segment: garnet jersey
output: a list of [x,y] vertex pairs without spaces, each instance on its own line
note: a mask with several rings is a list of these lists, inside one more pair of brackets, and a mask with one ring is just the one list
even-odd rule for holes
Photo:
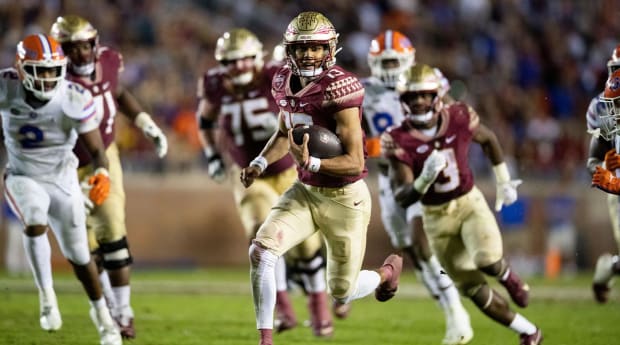
[[472,141],[473,133],[479,123],[479,118],[477,114],[472,108],[461,102],[457,102],[443,109],[440,114],[440,126],[437,133],[434,137],[429,137],[413,127],[409,120],[404,120],[401,126],[388,129],[382,136],[382,146],[387,157],[394,158],[409,166],[416,177],[420,175],[425,161],[434,148],[438,150],[447,158],[447,167],[443,169],[435,181],[421,200],[424,205],[439,205],[454,199],[469,192],[473,186],[473,174],[468,163],[469,148]]
[[[278,128],[278,108],[271,93],[271,78],[282,65],[271,62],[267,64],[259,73],[255,81],[241,94],[231,92],[229,88],[225,86],[225,70],[221,67],[210,69],[203,77],[198,90],[198,98],[206,98],[218,111],[218,123],[224,138],[224,147],[232,160],[241,167],[246,167],[255,157],[259,155],[269,139]],[[268,166],[263,175],[267,176],[280,173],[295,164],[293,159],[290,155],[286,156]]]
[[[80,76],[72,73],[70,68],[67,69],[67,79],[80,84],[91,92],[96,105],[99,127],[104,146],[106,148],[115,140],[115,117],[117,113],[117,105],[116,100],[118,83],[120,75],[124,67],[121,53],[104,46],[100,46],[97,51],[98,56],[95,65],[94,80],[89,76]],[[82,143],[78,141],[74,151],[78,158],[80,167],[87,165],[92,161],[89,153]]]
[[0,71],[0,109],[5,144],[8,155],[8,172],[12,174],[31,176],[35,178],[55,180],[58,173],[66,171],[67,167],[71,167],[71,172],[75,174],[76,165],[75,156],[71,153],[78,135],[96,129],[98,124],[95,114],[95,106],[90,92],[79,85],[68,81],[62,81],[57,91],[49,101],[39,108],[34,108],[25,102],[26,92],[17,76],[17,71],[11,68]]
[[[361,108],[364,96],[364,88],[355,75],[336,65],[324,72],[318,77],[295,94],[290,88],[292,73],[288,66],[284,66],[274,75],[272,83],[272,92],[287,128],[292,128],[302,125],[317,125],[327,128],[336,134],[336,121],[333,115],[339,111],[354,107],[359,108],[361,124]],[[351,183],[363,178],[368,174],[366,166],[364,166],[363,172],[356,176],[335,176],[311,172],[298,167],[298,179],[307,185],[327,187],[340,187]],[[366,152],[364,148],[364,156],[366,159]]]

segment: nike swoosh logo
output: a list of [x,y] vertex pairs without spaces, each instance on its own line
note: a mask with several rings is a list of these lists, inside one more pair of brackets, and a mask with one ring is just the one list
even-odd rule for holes
[[308,103],[304,103],[300,102],[299,105],[301,107],[306,107],[304,106],[308,105]]
[[445,142],[447,143],[445,144],[450,144],[451,142],[455,140],[456,136],[456,134],[455,134],[451,136],[446,138]]
[[352,204],[355,206],[361,205],[360,204],[364,201],[362,200],[358,201],[356,201]]

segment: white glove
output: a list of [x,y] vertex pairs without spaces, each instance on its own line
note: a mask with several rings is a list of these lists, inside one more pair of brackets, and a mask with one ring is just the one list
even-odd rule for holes
[[505,163],[501,163],[493,167],[493,170],[496,176],[497,183],[496,188],[496,194],[495,211],[497,212],[501,211],[501,210],[504,205],[508,206],[514,203],[518,198],[517,188],[523,181],[519,179],[511,180],[507,167]]
[[163,132],[156,124],[152,119],[150,115],[144,112],[141,112],[136,116],[135,121],[136,126],[142,130],[145,136],[152,140],[156,147],[156,151],[159,158],[163,158],[167,154],[168,146],[167,139]]
[[414,182],[414,187],[419,193],[424,194],[432,184],[435,180],[439,174],[447,165],[447,161],[444,155],[437,150],[433,150],[429,156],[425,160],[422,171],[419,176]]
[[221,156],[219,153],[211,151],[208,147],[205,151],[205,155],[207,159],[207,172],[209,176],[213,180],[218,183],[222,183],[227,177],[225,165]]
[[517,188],[522,182],[522,180],[518,179],[516,180],[512,180],[505,182],[497,184],[495,210],[497,212],[501,211],[503,205],[509,206],[515,202],[518,198]]

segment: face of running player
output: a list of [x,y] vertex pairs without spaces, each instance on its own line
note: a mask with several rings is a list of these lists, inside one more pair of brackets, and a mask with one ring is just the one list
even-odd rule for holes
[[253,80],[255,73],[256,66],[255,62],[256,56],[249,56],[243,58],[231,60],[221,60],[220,62],[226,69],[226,73],[228,77],[232,80],[234,85],[244,85],[248,84]]
[[431,128],[437,124],[438,116],[438,112],[436,108],[437,98],[437,92],[421,91],[416,92],[410,91],[411,92],[406,92],[400,96],[401,103],[405,114],[410,121],[418,128]]
[[292,49],[295,62],[302,76],[314,77],[320,75],[322,72],[322,67],[325,61],[326,56],[328,53],[327,47],[322,44],[311,43],[309,44],[297,44],[293,45]]
[[82,41],[68,42],[61,45],[70,62],[70,70],[79,75],[89,75],[94,71],[95,57],[94,40],[90,40],[86,41]]

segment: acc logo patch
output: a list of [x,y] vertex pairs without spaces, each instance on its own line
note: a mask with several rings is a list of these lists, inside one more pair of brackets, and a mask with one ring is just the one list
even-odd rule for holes
[[430,147],[429,145],[425,144],[416,148],[416,153],[421,154],[425,153],[425,152],[429,151]]

